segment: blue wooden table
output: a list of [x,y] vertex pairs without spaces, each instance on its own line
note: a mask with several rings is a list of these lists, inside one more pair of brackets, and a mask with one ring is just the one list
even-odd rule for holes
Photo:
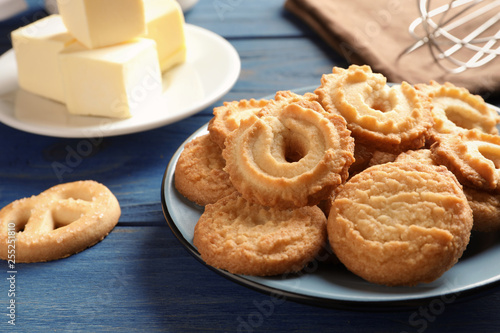
[[[122,215],[117,226],[106,239],[91,248],[62,260],[36,264],[18,264],[15,285],[15,326],[8,324],[9,287],[7,262],[0,262],[0,320],[0,331],[39,332],[164,331],[175,332],[220,331],[229,332],[290,331],[313,332],[498,332],[500,328],[500,288],[494,287],[469,295],[461,295],[449,302],[432,299],[410,307],[386,308],[382,306],[364,307],[324,307],[283,299],[277,302],[267,294],[239,285],[211,271],[191,256],[176,238],[165,222],[160,199],[160,189],[163,175],[169,161],[177,148],[188,136],[211,118],[213,108],[225,101],[263,97],[278,91],[317,85],[321,74],[329,72],[334,65],[345,67],[349,64],[321,40],[308,28],[284,10],[282,0],[201,0],[186,16],[186,21],[210,30],[226,38],[237,50],[241,58],[242,68],[239,80],[227,95],[197,114],[177,123],[141,133],[106,138],[92,147],[92,153],[82,159],[71,171],[63,174],[63,182],[92,178],[106,185],[116,194],[122,208]],[[0,124],[0,208],[19,198],[36,194],[60,182],[53,168],[53,162],[64,162],[69,149],[76,149],[81,139],[54,138],[27,133]],[[31,1],[30,9],[17,17],[0,23],[0,54],[11,48],[8,36],[11,30],[43,16],[42,1]],[[499,105],[499,100],[489,96],[488,102]]]

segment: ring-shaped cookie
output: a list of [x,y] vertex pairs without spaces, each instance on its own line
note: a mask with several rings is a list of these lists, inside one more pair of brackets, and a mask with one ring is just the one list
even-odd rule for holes
[[[79,181],[55,186],[36,196],[17,200],[3,208],[0,212],[0,257],[6,261],[9,245],[15,244],[15,261],[24,263],[50,261],[66,257],[78,252],[82,251],[100,241],[112,230],[117,223],[121,213],[120,207],[116,198],[107,187],[94,181]],[[13,238],[16,242],[10,242]]]
[[439,164],[444,165],[454,173],[457,178],[463,185],[479,189],[500,193],[500,136],[487,134],[475,129],[452,134],[442,134],[436,137],[436,140],[431,147],[432,154],[433,159]]
[[429,130],[433,124],[428,100],[421,97],[411,85],[405,82],[389,87],[384,76],[378,73],[373,73],[369,66],[360,66],[352,65],[347,69],[334,67],[331,74],[322,75],[321,86],[314,91],[318,96],[319,101],[328,112],[339,114],[345,118],[348,126],[356,140],[379,150],[397,153],[410,149],[417,149],[424,146]]
[[487,105],[481,96],[471,94],[467,89],[456,86],[448,82],[442,85],[432,80],[429,85],[423,84],[418,84],[414,87],[421,93],[430,98],[432,114],[434,121],[434,130],[439,133],[452,133],[465,130],[476,129],[489,134],[499,134],[496,126],[500,119],[498,113]]
[[250,99],[251,100],[242,99],[244,100],[229,102],[224,102],[223,106],[215,107],[213,111],[214,117],[209,121],[208,128],[212,139],[222,150],[224,147],[224,142],[230,133],[239,127],[241,120],[249,117],[252,115],[256,114],[265,106],[270,102],[264,99],[260,100]]
[[400,163],[392,162],[373,166],[356,175],[343,185],[332,205],[328,220],[328,235],[331,246],[339,259],[349,270],[370,282],[386,285],[413,285],[434,281],[457,262],[468,244],[473,221],[470,207],[459,183],[452,173],[442,166],[434,166],[410,162]]
[[208,127],[212,140],[218,144],[222,150],[225,145],[224,143],[229,134],[238,128],[242,120],[258,114],[259,115],[269,114],[272,110],[279,109],[288,104],[295,103],[304,107],[314,109],[318,111],[323,111],[322,107],[317,101],[317,96],[311,93],[307,93],[303,95],[299,95],[289,91],[277,91],[273,100],[268,100],[264,99],[258,100],[253,99],[228,102],[224,102],[223,106],[214,108],[213,112],[214,116],[209,122]]
[[225,169],[229,174],[232,183],[245,199],[265,206],[298,207],[316,204],[330,194],[333,189],[344,181],[348,175],[348,169],[354,160],[353,156],[354,144],[343,118],[336,115],[304,108],[295,104],[289,104],[270,115],[250,118],[242,121],[239,128],[226,140],[226,147],[223,151],[223,156],[226,161]]

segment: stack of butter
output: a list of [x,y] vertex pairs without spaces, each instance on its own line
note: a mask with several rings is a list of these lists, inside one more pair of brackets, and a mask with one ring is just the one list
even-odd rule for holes
[[17,60],[19,85],[22,89],[65,104],[71,114],[124,118],[129,118],[149,100],[160,95],[162,91],[162,73],[185,60],[186,52],[184,29],[184,18],[179,5],[175,0],[58,0],[59,15],[51,15],[12,32],[12,41]]

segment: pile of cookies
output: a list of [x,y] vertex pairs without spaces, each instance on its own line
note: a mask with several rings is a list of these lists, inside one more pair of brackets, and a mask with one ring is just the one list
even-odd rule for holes
[[185,145],[176,166],[175,185],[178,191],[188,199],[205,208],[195,228],[193,242],[207,264],[237,274],[265,276],[299,271],[325,251],[331,250],[349,270],[368,281],[385,285],[413,285],[434,281],[457,262],[467,246],[472,229],[484,232],[500,229],[500,139],[496,127],[500,118],[481,98],[449,83],[387,85],[386,78],[369,67],[352,65],[347,69],[334,67],[331,74],[324,74],[317,90],[301,95],[281,90],[270,100],[245,100],[225,103],[215,109],[206,134],[195,138]]

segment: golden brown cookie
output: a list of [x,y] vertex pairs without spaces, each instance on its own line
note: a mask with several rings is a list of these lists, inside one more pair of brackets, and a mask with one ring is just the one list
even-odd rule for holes
[[396,157],[395,162],[418,162],[424,164],[437,166],[438,164],[434,161],[432,157],[432,153],[430,149],[427,149],[423,148],[425,149],[411,150],[407,151],[400,154]]
[[355,161],[351,165],[349,169],[349,177],[365,169],[370,161],[375,151],[375,150],[371,148],[366,145],[360,143],[355,140],[354,153],[354,157]]
[[102,240],[114,227],[117,223],[121,214],[121,209],[116,198],[107,187],[94,181],[78,181],[55,186],[38,195],[17,200],[6,206],[0,212],[0,255],[1,259],[7,260],[9,251],[15,251],[15,261],[20,263],[43,262],[63,258],[84,250]]
[[258,114],[259,117],[270,115],[274,115],[281,112],[284,107],[289,104],[295,104],[304,108],[311,109],[315,111],[321,112],[325,111],[322,106],[318,101],[318,95],[311,93],[306,93],[302,95],[297,94],[290,91],[278,91],[275,95],[274,99],[269,102],[266,106],[262,108]]
[[210,121],[208,125],[208,129],[212,139],[222,150],[224,147],[224,142],[230,133],[239,127],[241,120],[247,118],[251,115],[255,115],[265,106],[269,103],[269,100],[262,99],[258,100],[252,99],[248,100],[244,100],[229,102],[224,102],[222,106],[214,108],[213,112],[214,116]]
[[436,137],[436,142],[431,146],[432,158],[439,164],[444,165],[454,173],[459,181],[465,186],[500,193],[500,136],[487,134],[475,129],[452,134],[443,134]]
[[210,203],[214,203],[219,199],[235,191],[227,173],[223,169],[225,165],[225,161],[222,157],[222,151],[216,143],[212,141],[209,133],[195,138],[186,144],[177,162],[174,177],[175,187],[183,196],[199,205],[204,206]]
[[332,190],[344,181],[348,175],[348,169],[353,161],[353,141],[343,119],[339,116],[304,108],[296,104],[288,104],[278,111],[274,110],[272,115],[256,116],[243,120],[237,130],[232,133],[226,141],[226,147],[223,151],[223,156],[226,161],[225,170],[229,173],[231,181],[237,190],[249,201],[267,206],[277,206],[282,208],[301,207],[307,205],[315,205],[328,196]]
[[418,84],[414,86],[420,93],[430,98],[432,109],[432,114],[434,121],[434,130],[439,133],[451,133],[475,128],[485,133],[492,134],[499,134],[496,126],[500,120],[499,116],[495,110],[489,108],[481,96],[471,94],[467,89],[456,86],[448,82],[442,85],[432,80],[429,84]]
[[328,220],[328,234],[331,245],[339,259],[349,270],[370,282],[386,285],[413,285],[430,282],[438,278],[455,264],[461,256],[468,243],[472,226],[472,213],[461,187],[454,175],[444,167],[426,165],[419,163],[400,163],[392,162],[371,167],[353,177],[343,185],[334,202]]
[[334,67],[331,74],[322,75],[321,86],[314,91],[318,96],[319,101],[327,111],[341,115],[346,119],[348,128],[356,140],[378,150],[397,153],[410,149],[417,149],[423,147],[433,123],[428,99],[423,97],[407,82],[389,87],[386,83],[386,78],[381,74],[372,72],[370,66],[362,66],[352,65],[347,69]]
[[[473,213],[473,230],[477,231],[486,232],[492,231],[500,229],[500,195],[481,190],[475,189],[465,186],[463,186],[464,195],[465,194]],[[417,162],[430,165],[438,165],[432,158],[432,152],[428,149],[419,149],[421,150],[410,151],[400,154],[395,161],[404,163],[411,162]]]
[[317,206],[299,208],[294,210],[284,210],[266,207],[250,203],[235,192],[213,204],[207,205],[195,228],[193,242],[203,259],[208,265],[237,274],[263,276],[274,275],[298,271],[315,258],[326,243],[326,218]]
[[463,189],[473,213],[474,221],[473,230],[483,232],[488,232],[495,231],[500,229],[500,194],[493,194],[486,191],[465,187]]
[[394,162],[398,155],[396,154],[385,152],[379,151],[375,151],[372,156],[368,164],[368,167],[380,164],[386,164],[384,163]]

